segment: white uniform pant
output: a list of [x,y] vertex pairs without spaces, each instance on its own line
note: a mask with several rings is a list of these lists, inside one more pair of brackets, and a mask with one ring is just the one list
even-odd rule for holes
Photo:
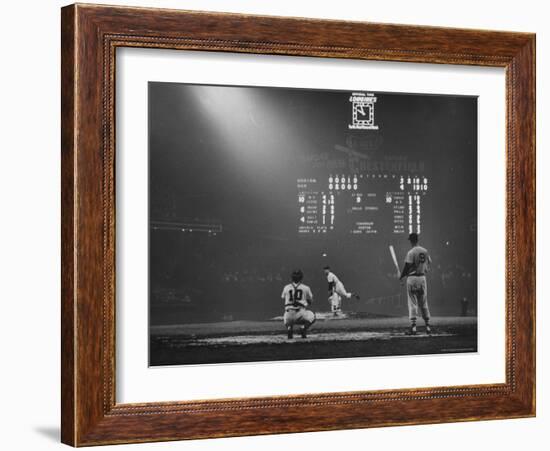
[[340,295],[335,292],[329,297],[329,301],[331,306],[331,311],[333,312],[337,312],[341,311],[341,305],[342,299]]
[[342,298],[350,299],[352,295],[351,293],[347,292],[342,282],[338,281],[334,288],[333,294],[329,297],[329,301],[331,305],[332,312],[337,312],[341,311]]
[[335,286],[334,292],[340,296],[346,298],[346,299],[350,299],[352,295],[352,293],[347,292],[342,282],[338,281]]
[[427,298],[427,285],[425,276],[409,276],[406,283],[408,301],[409,317],[412,321],[417,319],[419,312],[424,320],[430,320],[430,315]]
[[295,325],[302,325],[308,327],[312,325],[315,321],[315,313],[305,308],[286,308],[284,315],[283,320],[286,327],[291,327]]

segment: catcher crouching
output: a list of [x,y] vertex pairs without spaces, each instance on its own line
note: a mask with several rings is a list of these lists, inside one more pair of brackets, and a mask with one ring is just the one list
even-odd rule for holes
[[287,329],[287,335],[289,339],[293,339],[294,326],[300,326],[301,338],[307,338],[307,331],[316,320],[314,312],[308,309],[313,301],[313,296],[310,287],[302,283],[303,277],[303,272],[299,269],[295,269],[291,275],[291,283],[287,284],[284,288],[281,296],[284,301],[285,311],[283,319],[285,325]]

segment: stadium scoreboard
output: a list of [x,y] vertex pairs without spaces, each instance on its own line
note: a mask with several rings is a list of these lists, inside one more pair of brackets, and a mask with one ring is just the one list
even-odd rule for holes
[[422,211],[424,199],[428,193],[429,182],[426,176],[383,173],[339,174],[335,173],[320,177],[306,177],[297,179],[297,226],[299,235],[347,234],[356,235],[370,235],[382,233],[402,234],[422,231]]

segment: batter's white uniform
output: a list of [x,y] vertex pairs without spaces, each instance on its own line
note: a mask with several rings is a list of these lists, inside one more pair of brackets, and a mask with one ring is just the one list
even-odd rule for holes
[[331,304],[331,308],[332,312],[337,312],[341,310],[341,305],[342,297],[345,297],[346,299],[350,299],[352,295],[351,293],[347,292],[342,282],[338,278],[335,274],[329,271],[327,275],[327,280],[329,285],[329,289],[333,293],[329,296],[329,300]]
[[302,325],[309,326],[315,322],[315,315],[312,311],[307,309],[308,305],[312,302],[313,296],[310,287],[301,283],[290,283],[285,286],[281,296],[284,301],[285,309],[284,317],[283,318],[285,326],[290,327],[294,325]]
[[414,321],[417,317],[419,312],[424,320],[430,320],[430,315],[427,298],[427,292],[426,273],[428,272],[431,261],[428,251],[424,248],[418,245],[409,250],[406,256],[405,262],[409,264],[409,269],[406,283],[408,300],[409,318]]

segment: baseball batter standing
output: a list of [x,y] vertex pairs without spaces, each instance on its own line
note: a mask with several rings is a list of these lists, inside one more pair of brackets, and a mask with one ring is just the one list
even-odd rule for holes
[[411,233],[408,238],[412,247],[408,252],[405,259],[405,264],[400,276],[400,280],[406,279],[406,284],[408,303],[409,316],[411,324],[408,334],[415,335],[417,331],[416,326],[416,322],[419,309],[425,324],[427,334],[431,334],[430,322],[430,315],[427,298],[427,290],[426,273],[430,270],[431,259],[427,250],[418,244],[419,236],[415,233]]
[[307,338],[307,331],[315,321],[315,313],[306,308],[313,302],[313,296],[310,287],[302,283],[303,277],[303,272],[298,269],[291,273],[291,283],[285,286],[281,296],[284,301],[285,309],[283,320],[287,329],[288,339],[293,339],[293,329],[294,325],[301,325],[301,338]]

